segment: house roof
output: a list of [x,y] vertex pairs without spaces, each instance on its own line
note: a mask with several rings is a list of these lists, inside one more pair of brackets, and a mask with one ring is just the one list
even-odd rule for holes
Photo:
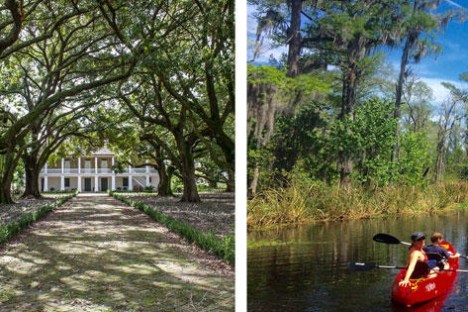
[[107,147],[103,147],[105,148],[102,148],[92,153],[92,155],[98,156],[98,155],[102,156],[103,155],[108,155],[113,156],[114,154],[114,152],[110,151]]

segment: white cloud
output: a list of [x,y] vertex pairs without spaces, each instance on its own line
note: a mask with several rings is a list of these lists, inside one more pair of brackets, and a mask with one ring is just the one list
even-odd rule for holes
[[426,83],[433,91],[434,102],[439,105],[445,100],[446,100],[450,93],[449,90],[442,86],[441,82],[448,82],[454,85],[458,88],[462,89],[467,87],[463,85],[458,81],[445,79],[435,78],[425,78],[423,77],[419,79]]

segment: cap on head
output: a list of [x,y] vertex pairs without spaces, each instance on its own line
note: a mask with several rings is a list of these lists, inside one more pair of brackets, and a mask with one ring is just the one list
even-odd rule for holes
[[422,232],[414,232],[411,236],[411,240],[414,242],[425,238],[425,234]]

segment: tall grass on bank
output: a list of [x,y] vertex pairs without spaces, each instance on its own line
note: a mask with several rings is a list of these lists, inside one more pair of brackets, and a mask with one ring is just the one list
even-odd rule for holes
[[128,199],[124,196],[113,192],[109,192],[112,196],[128,205],[135,207],[149,216],[154,220],[166,226],[169,230],[182,236],[190,243],[194,243],[204,250],[210,251],[219,257],[234,265],[235,261],[235,241],[234,236],[227,236],[222,239],[218,238],[214,233],[205,233],[192,227],[190,224],[180,221],[172,217],[163,214],[159,211],[141,202]]
[[248,216],[247,220],[249,227],[260,227],[264,226],[309,223],[316,221],[350,220],[371,218],[388,215],[417,213],[422,211],[432,213],[441,212],[456,208],[467,207],[468,199],[468,183],[460,182],[453,182],[423,187],[402,187],[382,188],[371,191],[360,188],[354,188],[350,190],[343,190],[338,187],[319,184],[306,185],[297,183],[282,189],[266,191],[250,200],[248,204]]
[[24,215],[17,221],[7,224],[0,225],[0,245],[5,243],[25,229],[29,225],[42,218],[48,213],[53,210],[62,205],[70,199],[78,194],[77,190],[75,193],[65,196],[61,197],[53,203],[45,205],[38,209],[38,210]]

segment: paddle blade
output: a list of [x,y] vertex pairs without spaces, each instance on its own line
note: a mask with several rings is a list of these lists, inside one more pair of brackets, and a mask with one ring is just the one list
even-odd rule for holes
[[389,244],[398,244],[402,243],[396,238],[390,235],[382,233],[377,233],[379,234],[374,235],[373,240],[377,242]]
[[349,263],[348,264],[348,269],[352,271],[369,271],[378,267],[376,263],[369,263],[355,262],[351,262]]

